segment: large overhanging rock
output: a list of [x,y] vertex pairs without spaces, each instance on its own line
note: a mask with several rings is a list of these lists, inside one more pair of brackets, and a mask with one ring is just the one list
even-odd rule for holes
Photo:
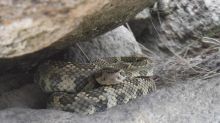
[[[125,22],[134,15],[145,7],[150,6],[156,1],[154,0],[74,0],[56,1],[50,0],[46,1],[36,0],[9,0],[0,0],[0,66],[2,70],[23,66],[20,61],[24,64],[32,65],[33,66],[38,63],[38,61],[51,55],[60,50],[64,49],[72,43],[78,41],[82,41],[91,38],[108,30],[112,29]],[[17,64],[13,64],[15,60]]]

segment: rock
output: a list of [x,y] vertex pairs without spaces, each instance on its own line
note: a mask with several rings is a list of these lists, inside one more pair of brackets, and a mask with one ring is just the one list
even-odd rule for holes
[[135,16],[135,20],[140,20],[149,18],[151,16],[150,12],[150,8],[146,8],[140,12]]
[[208,33],[212,28],[220,26],[220,6],[219,8],[220,2],[217,0],[200,0],[194,1],[184,0],[178,1],[180,0],[171,0],[173,1],[165,0],[161,0],[163,3],[166,9],[170,9],[169,14],[165,14],[159,10],[159,15],[157,11],[151,13],[152,18],[148,18],[148,12],[143,12],[141,13],[147,16],[142,16],[142,18],[138,17],[130,22],[131,29],[132,29],[138,41],[142,43],[142,44],[162,57],[164,55],[173,55],[172,52],[176,52],[180,51],[184,47],[192,43],[193,42],[185,42],[187,39],[200,38],[204,36],[208,36]]
[[209,122],[214,123],[218,123],[220,120],[220,112],[219,108],[220,98],[220,90],[219,78],[213,78],[209,80],[189,80],[185,82],[180,81],[174,86],[161,89],[152,94],[135,101],[132,101],[131,103],[113,108],[105,112],[94,114],[96,115],[85,116],[81,116],[71,113],[61,111],[49,110],[20,109],[17,108],[1,110],[0,113],[0,118],[2,123],[10,123],[33,122],[39,122],[56,123],[61,122],[88,123],[110,123],[114,122],[127,123],[140,123],[144,122],[165,123],[181,123],[186,122],[193,123],[191,122],[200,123],[205,123]]
[[156,0],[128,0],[124,1],[112,0],[111,1],[107,0],[74,0],[56,1],[48,0],[50,1],[32,0],[12,0],[8,1],[6,0],[2,0],[0,3],[0,51],[0,64],[1,72],[13,69],[20,70],[28,70],[35,66],[43,59],[47,58],[52,55],[67,47],[71,44],[78,41],[79,42],[86,40],[112,29],[122,24],[132,17],[138,12],[142,10],[144,7],[151,6]]
[[[142,54],[142,52],[140,48],[138,43],[131,32],[127,31],[129,30],[123,26],[121,26],[117,28],[104,34],[93,39],[91,41],[83,42],[78,43],[78,47],[77,45],[72,46],[68,49],[64,55],[65,59],[68,59],[77,62],[85,62],[87,61],[86,57],[89,57],[87,58],[91,61],[98,58],[108,57],[119,56],[128,56],[138,54]],[[82,50],[86,55],[86,56],[82,53]]]

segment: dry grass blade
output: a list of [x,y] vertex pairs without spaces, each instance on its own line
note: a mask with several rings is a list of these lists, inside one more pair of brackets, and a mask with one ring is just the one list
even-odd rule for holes
[[213,44],[217,46],[220,46],[220,41],[218,39],[207,37],[203,37],[201,41],[205,43]]

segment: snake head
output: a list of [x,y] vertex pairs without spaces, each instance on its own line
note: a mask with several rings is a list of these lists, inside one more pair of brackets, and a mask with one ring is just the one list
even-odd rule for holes
[[126,80],[125,72],[124,70],[115,68],[107,67],[100,70],[100,75],[95,78],[98,83],[102,85],[113,85],[121,83],[124,83],[125,78]]

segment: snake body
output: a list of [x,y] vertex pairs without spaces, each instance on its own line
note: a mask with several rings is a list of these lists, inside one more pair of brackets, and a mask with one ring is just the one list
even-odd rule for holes
[[39,84],[43,91],[51,94],[48,103],[48,108],[56,109],[61,110],[83,114],[92,114],[96,112],[100,112],[117,105],[124,104],[138,97],[145,95],[149,92],[155,90],[155,82],[151,79],[152,73],[152,66],[151,62],[148,58],[144,57],[135,57],[112,57],[100,59],[94,61],[90,63],[78,63],[59,61],[49,61],[39,66],[39,67],[35,75],[35,82]]

